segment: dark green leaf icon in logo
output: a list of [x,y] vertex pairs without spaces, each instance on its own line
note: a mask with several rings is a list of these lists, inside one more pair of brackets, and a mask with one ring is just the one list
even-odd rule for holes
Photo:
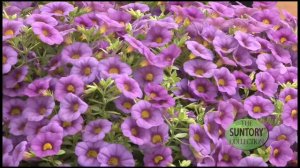
[[244,150],[250,150],[255,149],[261,146],[267,141],[268,137],[268,131],[266,127],[261,123],[257,120],[249,119],[242,119],[235,121],[226,131],[226,138],[229,144],[230,144],[239,149]]

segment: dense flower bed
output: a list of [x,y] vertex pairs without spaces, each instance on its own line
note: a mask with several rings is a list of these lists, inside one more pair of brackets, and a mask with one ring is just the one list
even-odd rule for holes
[[[297,19],[285,11],[279,11],[276,7],[276,2],[254,2],[252,7],[224,2],[138,2],[134,3],[116,2],[78,2],[5,2],[3,12],[3,64],[3,121],[3,165],[8,166],[187,166],[284,166],[297,164],[297,63],[298,59],[297,36]],[[261,122],[269,129],[269,138],[266,144],[254,150],[244,151],[229,145],[224,135],[227,128],[235,121],[243,118],[252,118]]]

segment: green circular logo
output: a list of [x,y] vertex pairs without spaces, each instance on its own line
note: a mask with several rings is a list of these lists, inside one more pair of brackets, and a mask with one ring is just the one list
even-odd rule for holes
[[225,135],[228,142],[230,144],[239,149],[244,150],[250,150],[255,149],[261,146],[267,141],[268,137],[268,131],[266,127],[261,123],[257,120],[251,119],[242,119],[235,121],[226,131]]

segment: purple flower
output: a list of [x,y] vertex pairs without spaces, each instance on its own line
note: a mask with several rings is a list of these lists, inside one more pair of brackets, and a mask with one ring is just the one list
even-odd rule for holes
[[205,167],[216,166],[216,164],[214,158],[208,155],[207,155],[203,157],[201,161],[202,162],[198,162],[197,164],[197,167]]
[[246,167],[268,167],[268,164],[264,162],[264,160],[260,157],[248,156],[244,158],[240,160],[240,161],[237,166]]
[[202,59],[211,60],[209,61],[213,60],[214,56],[214,55],[211,50],[210,50],[202,45],[195,41],[187,41],[184,43],[188,46],[186,47],[191,51],[194,56],[204,58]]
[[266,141],[266,146],[270,146],[272,142],[276,141],[280,141],[283,140],[289,142],[290,146],[294,144],[297,139],[297,131],[290,127],[283,124],[276,126],[269,132],[269,137],[267,143]]
[[244,109],[244,105],[239,101],[233,98],[229,99],[228,98],[228,103],[230,103],[233,107],[233,114],[236,120],[237,119],[238,119],[246,117],[248,114],[246,110]]
[[183,139],[182,140],[183,143],[180,144],[180,149],[182,156],[186,159],[187,159],[191,160],[193,165],[197,162],[196,157],[195,157],[193,152],[189,143],[189,140],[185,138]]
[[196,96],[193,91],[190,87],[190,83],[189,83],[188,79],[185,78],[180,81],[181,82],[176,83],[176,88],[177,86],[178,90],[173,91],[176,96],[184,96],[180,99],[192,101],[196,101]]
[[4,99],[3,102],[3,117],[5,120],[9,120],[23,117],[24,114],[23,113],[24,110],[26,105],[26,101],[21,100],[23,99],[16,98],[14,99]]
[[76,95],[80,95],[84,90],[84,84],[82,80],[76,75],[71,75],[69,76],[60,78],[55,86],[55,90],[54,95],[55,93],[55,97],[58,101],[62,101],[64,98],[68,93],[72,93]]
[[42,22],[52,26],[56,26],[58,23],[58,21],[54,18],[48,15],[38,14],[33,14],[28,17],[27,18],[25,22],[26,24],[31,25],[34,23],[38,22]]
[[112,19],[118,22],[122,25],[125,26],[125,25],[128,21],[129,23],[131,19],[131,15],[126,12],[113,9],[114,8],[109,8],[107,11],[108,16]]
[[249,88],[251,87],[251,81],[250,77],[241,71],[234,71],[233,74],[235,76],[238,88],[239,87],[240,89],[240,87]]
[[238,65],[242,66],[242,67],[246,66],[250,66],[252,63],[252,56],[250,54],[249,50],[246,49],[242,47],[238,47],[237,50],[234,51],[233,55],[233,59],[237,64]]
[[228,143],[226,140],[222,140],[221,143],[221,148],[218,155],[218,159],[217,166],[236,166],[242,158],[242,151],[236,148],[229,144]]
[[43,158],[43,157],[56,155],[59,151],[61,147],[62,141],[62,139],[58,138],[59,136],[59,134],[47,132],[48,133],[40,133],[33,138],[31,142],[31,148],[34,153],[37,157]]
[[114,78],[119,77],[125,75],[130,75],[132,72],[131,67],[127,64],[121,61],[119,57],[110,57],[106,59],[100,61],[99,65],[99,69],[100,75],[102,78],[106,78],[110,77]]
[[23,117],[21,118],[11,119],[8,126],[9,128],[9,133],[16,136],[25,135],[24,129],[27,122],[27,119]]
[[16,36],[21,33],[20,32],[23,26],[23,23],[19,21],[4,19],[3,20],[3,27],[2,34],[3,32],[2,39],[4,41],[5,41],[12,38],[16,37]]
[[257,65],[259,70],[263,71],[274,70],[279,70],[280,73],[283,74],[287,71],[286,67],[273,56],[274,55],[268,54],[261,54],[259,55],[258,56],[256,62]]
[[56,122],[49,122],[49,123],[41,128],[40,129],[38,134],[45,133],[55,133],[57,137],[55,138],[62,139],[63,137],[63,128]]
[[74,74],[80,76],[83,82],[87,84],[92,82],[95,80],[98,73],[98,62],[96,58],[90,57],[83,57],[83,58],[78,61],[79,62],[74,63],[74,65],[71,70],[70,74]]
[[151,147],[151,148],[157,146],[163,145],[167,142],[169,138],[169,133],[168,135],[169,130],[169,126],[166,124],[164,123],[158,126],[152,127],[148,130],[150,135],[149,140],[148,138],[144,146]]
[[297,99],[293,99],[284,104],[283,108],[282,119],[284,125],[289,126],[296,130],[298,130],[298,108]]
[[217,95],[217,87],[213,84],[207,79],[203,78],[199,78],[194,80],[190,82],[190,88],[192,89],[193,93],[204,100],[204,101],[209,100],[214,100]]
[[137,125],[135,120],[129,117],[128,119],[127,117],[121,125],[122,132],[124,136],[129,138],[131,142],[138,145],[142,145],[147,142],[150,138],[150,136],[149,131]]
[[254,51],[261,49],[261,45],[260,44],[252,35],[239,31],[238,31],[234,33],[236,34],[235,35],[234,37],[238,42],[240,45],[241,46],[249,50]]
[[88,167],[89,166],[100,166],[100,162],[97,159],[97,157],[99,153],[99,151],[108,145],[110,145],[109,144],[103,141],[91,142],[82,141],[84,142],[78,142],[75,148],[75,153],[78,158],[78,163],[82,166]]
[[27,86],[27,87],[24,92],[24,94],[28,96],[29,97],[44,96],[45,92],[49,87],[50,82],[51,78],[49,77],[45,77],[47,78],[40,78],[35,80]]
[[40,121],[28,121],[25,126],[24,131],[24,132],[27,136],[27,140],[29,140],[29,141],[33,139],[39,132],[42,127],[46,126],[49,122],[49,120],[48,119],[44,119]]
[[98,120],[90,121],[86,126],[83,133],[83,140],[85,141],[96,142],[100,140],[104,139],[106,133],[110,132],[112,124],[111,122],[105,119],[96,119]]
[[138,126],[147,129],[156,126],[161,125],[164,121],[162,117],[162,114],[160,110],[154,107],[148,101],[142,100],[141,100],[132,107],[132,113],[131,111],[132,118],[136,120]]
[[297,90],[293,88],[286,88],[282,90],[281,91],[279,95],[279,100],[280,100],[284,103],[286,103],[290,101],[290,100],[297,99]]
[[11,0],[10,5],[13,6],[20,8],[22,11],[24,9],[32,6],[33,2],[19,1],[12,1]]
[[100,162],[100,166],[111,166],[118,167],[116,166],[132,167],[136,164],[132,155],[123,145],[119,144],[109,144],[101,149],[97,157],[98,161]]
[[277,43],[279,44],[286,45],[291,45],[297,43],[297,37],[296,35],[291,28],[283,28],[277,31],[275,31],[271,33],[272,39],[273,40]]
[[190,60],[184,63],[183,68],[185,72],[192,76],[200,78],[208,78],[212,77],[214,71],[217,67],[217,65],[216,65],[210,61],[206,61],[197,59],[192,59],[194,60]]
[[278,75],[278,73],[274,76],[273,74],[273,77],[276,77],[276,80],[281,83],[288,83],[286,82],[295,83],[293,82],[297,81],[297,75],[298,77],[297,73],[298,75],[297,71],[297,67],[286,67],[287,69],[286,73]]
[[220,30],[218,30],[213,26],[208,24],[208,25],[203,26],[202,32],[201,33],[201,37],[207,41],[207,42],[212,43],[214,39]]
[[253,118],[257,119],[270,115],[274,110],[275,109],[274,106],[271,101],[260,96],[251,96],[247,98],[246,98],[244,102],[244,107],[246,111],[247,109],[248,114]]
[[148,30],[146,39],[145,39],[144,43],[149,47],[159,47],[163,46],[172,40],[172,35],[170,31],[164,27],[159,26],[157,25],[158,26],[153,26]]
[[52,16],[65,16],[70,15],[68,14],[74,10],[73,4],[72,6],[70,3],[66,2],[51,2],[49,3],[48,3],[41,8],[41,14],[44,14]]
[[214,74],[214,78],[216,82],[218,89],[220,92],[224,92],[230,95],[234,95],[236,92],[237,83],[234,75],[230,73],[230,72],[227,68],[223,67],[219,69],[215,69]]
[[54,108],[55,104],[54,99],[51,97],[47,96],[45,97],[34,97],[27,99],[27,105],[25,109],[24,110],[24,117],[25,117],[30,121],[39,121],[43,119],[45,117],[49,116]]
[[17,87],[16,85],[20,82],[22,82],[25,78],[28,72],[29,67],[25,65],[26,66],[23,66],[17,69],[15,69],[9,73],[5,76],[4,77],[4,84],[6,87],[7,88],[12,88]]
[[217,14],[223,17],[225,17],[230,18],[234,16],[234,14],[235,14],[233,9],[222,4],[217,2],[209,2],[210,7],[216,12],[217,12]]
[[166,48],[160,53],[155,57],[154,56],[153,65],[154,65],[160,68],[165,68],[173,65],[175,59],[179,57],[181,53],[181,49],[177,46],[175,44],[171,44],[168,48]]
[[3,136],[2,139],[2,150],[3,148],[2,154],[8,153],[12,151],[13,149],[13,147],[12,140]]
[[134,72],[133,77],[139,84],[140,86],[144,86],[148,84],[148,83],[159,84],[163,81],[163,69],[153,66],[150,65],[150,66],[143,67],[139,69],[138,69]]
[[122,95],[118,97],[114,102],[117,108],[123,112],[129,114],[131,111],[131,109],[135,102],[133,102],[135,101],[131,99],[126,97],[123,95]]
[[203,127],[197,124],[190,124],[189,129],[189,142],[194,149],[198,152],[199,152],[204,155],[209,154],[211,152],[210,141],[210,140]]
[[293,156],[293,152],[291,148],[290,149],[290,144],[286,141],[280,140],[282,141],[275,141],[271,143],[270,148],[271,146],[271,151],[269,160],[272,165],[277,166],[282,166],[282,167],[286,166],[287,162],[291,160]]
[[70,121],[76,120],[79,116],[87,111],[88,107],[88,105],[82,100],[77,96],[71,93],[67,93],[64,98],[60,103],[60,109],[58,113],[59,118],[65,121],[72,122]]
[[233,123],[234,119],[234,114],[232,113],[233,111],[233,106],[227,101],[220,101],[218,105],[218,109],[217,116],[215,119],[215,122],[219,124],[225,129],[226,129]]
[[139,10],[144,13],[145,12],[149,11],[149,7],[145,4],[136,2],[134,3],[130,3],[126,5],[120,7],[122,8],[120,9],[129,10],[131,9],[135,11]]
[[58,30],[57,30],[52,26],[48,24],[41,22],[36,22],[32,24],[32,27],[34,34],[38,35],[41,41],[49,45],[60,44],[63,42],[63,37]]
[[2,62],[3,67],[2,71],[3,69],[3,74],[4,74],[8,73],[11,69],[11,67],[17,63],[18,59],[18,53],[12,48],[8,46],[3,46],[2,57],[3,57]]
[[254,18],[258,21],[263,23],[268,26],[271,25],[277,25],[281,19],[280,18],[279,12],[275,12],[275,10],[261,10],[263,11],[259,11],[254,14],[253,17]]
[[61,58],[63,62],[68,63],[74,64],[74,63],[78,62],[81,58],[85,57],[89,57],[93,55],[92,50],[87,43],[76,42],[72,44],[68,46],[67,46],[62,50],[61,55],[62,56]]
[[147,166],[165,167],[172,163],[173,161],[172,152],[171,148],[162,146],[157,146],[159,147],[153,148],[145,153],[144,156],[144,165]]
[[11,154],[7,153],[4,153],[3,158],[3,163],[2,161],[3,166],[15,167],[19,166],[20,161],[21,162],[26,151],[27,142],[25,141],[21,141],[23,142],[18,143],[15,147]]
[[223,53],[228,54],[233,52],[238,46],[238,42],[237,44],[236,38],[235,40],[232,36],[226,35],[226,34],[222,32],[223,33],[217,33],[213,40],[213,45],[216,51],[221,55],[221,53]]
[[133,99],[138,97],[138,98],[142,97],[143,94],[140,88],[138,83],[133,79],[127,76],[119,76],[115,81],[117,87],[124,95],[126,97]]
[[149,102],[153,105],[158,108],[167,108],[171,107],[175,105],[175,100],[170,96],[165,88],[157,84],[149,84],[144,87],[145,95],[149,97]]
[[275,79],[267,72],[260,72],[256,74],[256,76],[255,83],[257,87],[257,90],[261,92],[267,96],[272,97],[273,97],[275,93],[277,90],[278,85],[279,84],[275,83]]
[[71,121],[72,122],[65,121],[61,119],[60,119],[58,115],[56,115],[51,118],[51,122],[57,122],[63,129],[63,136],[74,135],[77,133],[82,130],[82,128],[83,122],[84,122],[82,117],[81,116],[76,119]]
[[277,44],[271,44],[267,47],[271,50],[272,55],[276,58],[274,59],[278,60],[280,62],[285,63],[283,64],[291,63],[291,56],[288,50],[285,50],[281,45]]

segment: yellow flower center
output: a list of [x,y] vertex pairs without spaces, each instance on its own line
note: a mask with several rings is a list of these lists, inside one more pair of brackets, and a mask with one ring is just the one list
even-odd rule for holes
[[149,111],[145,110],[143,110],[141,114],[141,115],[143,119],[147,119],[151,116],[150,115]]
[[117,68],[110,68],[109,70],[109,74],[119,74],[119,69]]
[[222,158],[223,161],[228,162],[230,160],[230,156],[228,154],[224,154]]
[[293,109],[295,110],[292,110],[291,114],[292,118],[297,118],[297,109]]
[[59,14],[63,14],[63,11],[58,9],[59,10],[55,10],[54,13]]
[[89,150],[87,154],[88,157],[92,158],[96,158],[98,154],[97,151],[93,150]]
[[71,58],[74,59],[79,59],[80,57],[80,55],[78,54],[73,54]]
[[286,42],[288,40],[284,37],[282,37],[281,36],[280,41],[282,44]]
[[265,85],[263,82],[261,83],[260,84],[260,88],[263,89],[264,89]]
[[76,112],[78,111],[79,107],[79,103],[77,103],[73,105],[73,111]]
[[271,63],[267,63],[266,66],[268,70],[272,68],[272,64]]
[[274,157],[277,157],[279,155],[279,151],[276,147],[273,152]]
[[53,147],[51,143],[46,143],[43,145],[43,149],[44,151],[48,150],[52,150]]
[[44,115],[46,113],[47,109],[44,107],[43,107],[39,109],[39,113],[42,115]]
[[64,128],[67,127],[71,126],[71,122],[63,122],[63,124],[62,124]]
[[10,36],[14,35],[14,31],[11,29],[9,29],[5,31],[4,34],[6,36],[10,35]]
[[132,46],[128,46],[126,50],[127,53],[130,53],[134,50]]
[[282,134],[283,135],[278,136],[277,139],[278,141],[283,140],[287,140],[287,137],[286,136]]
[[7,58],[4,54],[3,56],[3,60],[2,58],[3,64],[5,64],[7,63]]
[[220,128],[218,131],[218,135],[220,136],[223,135],[223,132]]
[[87,76],[91,74],[91,68],[89,67],[85,67],[84,70],[84,74]]
[[140,67],[144,67],[149,65],[149,62],[146,60],[144,60],[140,62]]
[[263,22],[265,24],[270,24],[270,21],[268,19],[264,19]]
[[198,86],[197,89],[197,91],[201,93],[205,92],[205,88],[202,86]]
[[220,59],[218,59],[216,63],[217,67],[219,67],[223,65],[223,61]]
[[198,69],[194,72],[198,75],[203,75],[204,73],[203,69]]
[[94,129],[94,133],[97,134],[98,134],[103,130],[99,127],[95,128]]
[[156,133],[153,137],[152,135],[152,143],[154,144],[161,143],[162,142],[162,138],[161,135],[157,134]]
[[138,134],[138,132],[136,128],[132,128],[131,130],[131,134],[134,136],[137,136]]
[[260,106],[254,106],[253,111],[253,112],[258,113],[260,113],[262,110]]
[[218,82],[220,86],[225,86],[226,83],[224,79],[219,79]]
[[130,102],[124,102],[123,105],[124,108],[129,109],[133,106],[132,105]]
[[180,16],[175,17],[175,22],[178,24],[182,22],[183,21],[183,17],[179,15]]
[[193,137],[196,142],[200,142],[201,138],[200,138],[199,134],[194,134],[194,136]]
[[131,86],[128,84],[124,84],[124,88],[126,91],[130,91],[131,90]]
[[159,164],[163,159],[164,161],[164,157],[160,155],[156,155],[158,156],[155,156],[154,161],[155,164]]
[[74,93],[75,91],[75,89],[73,85],[69,84],[67,87],[67,91],[70,92]]
[[150,94],[150,98],[152,99],[158,96],[157,95],[157,94],[153,92]]
[[242,84],[243,83],[241,79],[238,79],[236,80],[237,84]]
[[44,30],[42,31],[43,35],[47,37],[49,34],[48,30]]
[[11,110],[11,115],[16,116],[21,114],[21,112],[20,108],[16,107]]
[[155,76],[151,73],[147,73],[145,78],[147,82],[148,81],[152,81],[154,77]]
[[275,30],[278,30],[281,26],[280,25],[276,25],[272,28]]
[[192,53],[189,55],[189,59],[191,60],[197,57]]
[[155,41],[157,43],[162,43],[163,41],[162,37],[157,37]]
[[106,25],[102,25],[100,28],[100,34],[104,34],[107,30],[107,26]]
[[203,44],[206,48],[209,44],[206,40],[203,40]]
[[119,162],[119,159],[116,157],[111,157],[108,162],[109,165],[114,166],[118,166]]
[[291,95],[287,95],[285,98],[285,102],[287,102],[291,100],[292,98],[292,96]]

